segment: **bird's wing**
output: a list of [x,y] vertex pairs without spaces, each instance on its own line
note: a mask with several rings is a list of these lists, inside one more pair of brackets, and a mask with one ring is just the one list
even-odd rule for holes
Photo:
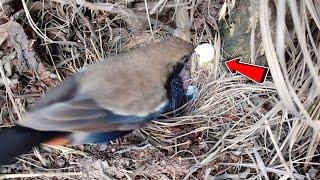
[[[180,62],[183,57],[190,54],[192,49],[192,45],[177,39],[172,39],[163,42],[155,43],[147,47],[138,48],[133,51],[116,56],[109,57],[108,59],[95,64],[89,68],[84,72],[76,74],[74,77],[67,80],[55,88],[33,107],[30,113],[19,124],[23,126],[45,131],[62,131],[73,132],[77,131],[100,132],[105,132],[121,130],[130,130],[138,128],[144,125],[147,121],[158,117],[163,111],[168,101],[168,95],[179,96],[179,94],[171,93],[164,87],[176,64]],[[178,100],[171,98],[175,101],[173,104],[179,104]],[[174,70],[175,75],[181,71]],[[174,105],[170,109],[174,108],[178,105]]]
[[26,127],[44,131],[62,131],[73,132],[77,131],[98,132],[106,132],[119,130],[123,131],[141,128],[148,120],[152,120],[158,117],[162,111],[161,108],[159,111],[153,112],[145,116],[122,115],[116,114],[109,110],[102,107],[91,97],[85,94],[77,94],[77,84],[74,77],[68,79],[48,93],[46,96],[31,108],[31,112],[25,116],[19,124]]
[[[50,105],[58,102],[62,102],[67,101],[73,98],[76,94],[78,87],[77,88],[77,83],[75,79],[75,77],[71,77],[69,78],[68,78],[59,85],[58,86],[53,88],[47,93],[46,94],[44,98],[42,98],[34,104],[31,106],[29,111],[32,112],[41,109]],[[81,73],[78,74],[81,75]]]

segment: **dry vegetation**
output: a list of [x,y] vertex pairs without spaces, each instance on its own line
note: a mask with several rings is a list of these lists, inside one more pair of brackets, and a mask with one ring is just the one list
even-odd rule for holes
[[[215,45],[216,56],[213,62],[206,68],[199,68],[195,60],[192,67],[193,83],[200,88],[199,97],[185,106],[182,116],[154,121],[147,127],[107,145],[85,145],[74,147],[55,147],[43,146],[18,158],[16,163],[1,168],[0,178],[29,178],[108,179],[240,179],[320,179],[319,135],[320,127],[320,80],[319,76],[320,60],[320,3],[316,0],[297,1],[293,0],[262,1],[231,0],[162,0],[154,1],[132,0],[112,1],[86,0],[37,0],[23,1],[0,0],[0,70],[2,79],[0,82],[1,126],[5,128],[12,125],[21,118],[28,106],[41,96],[47,89],[57,84],[83,67],[107,57],[162,38],[169,35],[179,36],[196,44],[200,42],[210,42]],[[239,76],[230,76],[224,66],[224,60],[239,55],[246,57],[244,61],[270,66],[270,73],[263,85],[257,85]]]

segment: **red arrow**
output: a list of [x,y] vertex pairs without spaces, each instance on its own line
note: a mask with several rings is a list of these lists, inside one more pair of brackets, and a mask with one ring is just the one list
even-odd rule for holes
[[248,78],[257,83],[263,83],[265,79],[268,72],[269,68],[256,65],[253,65],[245,63],[240,62],[241,60],[241,58],[236,58],[226,61],[225,63],[228,69],[231,73],[238,73]]

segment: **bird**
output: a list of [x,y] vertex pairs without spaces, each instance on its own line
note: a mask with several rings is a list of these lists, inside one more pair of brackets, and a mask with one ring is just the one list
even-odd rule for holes
[[28,151],[42,143],[57,145],[97,143],[107,142],[123,136],[137,129],[144,127],[147,123],[160,117],[163,113],[177,109],[181,106],[185,98],[186,89],[184,85],[182,74],[194,51],[194,45],[177,37],[170,37],[162,39],[158,42],[151,43],[117,55],[110,56],[105,59],[91,65],[84,70],[75,74],[67,79],[44,95],[44,97],[30,107],[28,113],[13,127],[0,130],[0,144],[1,148],[0,161],[0,165],[9,162],[16,157]]

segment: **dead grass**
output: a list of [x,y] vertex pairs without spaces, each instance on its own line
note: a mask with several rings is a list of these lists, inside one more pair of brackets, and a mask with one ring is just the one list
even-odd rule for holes
[[[197,99],[186,105],[182,116],[155,121],[146,127],[108,146],[100,145],[86,145],[75,147],[43,147],[21,157],[17,163],[2,168],[0,178],[42,178],[100,179],[107,178],[130,179],[246,179],[319,179],[320,103],[320,57],[319,53],[320,41],[320,6],[319,2],[310,0],[300,1],[290,0],[286,3],[282,1],[260,1],[258,9],[250,24],[243,24],[249,28],[251,62],[256,62],[257,57],[268,63],[271,73],[264,84],[256,85],[240,76],[230,76],[223,64],[225,59],[236,56],[237,52],[224,52],[224,42],[230,35],[238,33],[232,18],[234,13],[233,9],[242,0],[190,1],[110,1],[106,3],[97,0],[87,1],[54,0],[29,2],[22,0],[22,4],[2,4],[5,13],[0,18],[14,21],[21,25],[29,39],[33,40],[29,47],[36,53],[41,62],[38,68],[15,71],[19,78],[18,84],[9,84],[14,75],[6,76],[5,64],[0,64],[0,71],[5,87],[0,88],[2,127],[11,126],[20,117],[20,113],[25,113],[24,108],[41,96],[48,88],[55,85],[81,68],[104,58],[173,34],[195,43],[210,42],[215,46],[216,56],[213,62],[206,68],[199,68],[195,59],[192,67],[193,81],[200,89]],[[0,52],[5,55],[18,49],[10,45],[10,36],[3,33],[0,37]],[[223,30],[222,26],[229,27]]]

